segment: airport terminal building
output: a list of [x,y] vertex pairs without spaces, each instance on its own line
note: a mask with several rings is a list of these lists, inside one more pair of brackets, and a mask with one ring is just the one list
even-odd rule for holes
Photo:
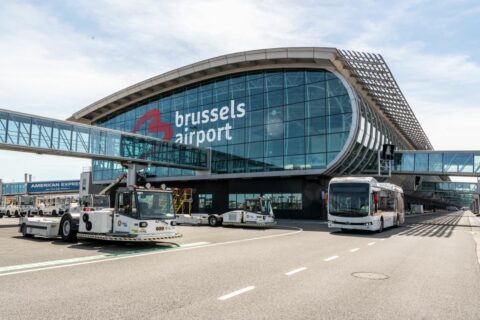
[[[398,86],[383,58],[379,55],[339,50],[334,48],[278,48],[235,53],[203,61],[165,73],[122,90],[88,106],[74,114],[69,120],[119,130],[153,136],[166,140],[211,149],[211,170],[206,172],[160,167],[146,168],[150,182],[175,187],[189,187],[194,189],[194,212],[223,212],[240,207],[245,198],[257,195],[271,196],[276,216],[282,218],[326,219],[326,212],[323,199],[330,179],[335,176],[373,173],[377,171],[377,151],[384,143],[393,144],[400,150],[429,150],[433,148]],[[125,172],[119,163],[94,160],[92,166],[94,184],[106,184]]]

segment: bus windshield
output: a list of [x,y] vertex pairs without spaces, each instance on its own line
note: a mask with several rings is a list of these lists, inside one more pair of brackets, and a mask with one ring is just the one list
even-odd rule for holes
[[331,184],[329,192],[329,214],[337,216],[352,217],[356,217],[367,216],[369,212],[369,184],[363,183],[338,183],[336,184]]
[[171,219],[175,217],[174,213],[171,193],[165,192],[140,191],[136,192],[137,198],[137,210],[138,210],[140,219]]

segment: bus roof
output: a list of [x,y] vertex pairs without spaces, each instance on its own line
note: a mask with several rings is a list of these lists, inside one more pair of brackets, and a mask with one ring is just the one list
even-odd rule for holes
[[378,186],[378,182],[375,178],[371,177],[338,177],[330,180],[330,184],[333,183],[366,183],[371,185],[372,186]]
[[389,190],[398,192],[403,193],[403,189],[400,187],[396,185],[389,183],[379,183],[375,178],[371,177],[339,177],[331,179],[330,184],[335,183],[366,183],[370,185],[372,187],[377,187],[377,188]]
[[403,189],[400,187],[396,185],[389,183],[379,183],[379,187],[382,189],[385,189],[398,192],[403,193]]

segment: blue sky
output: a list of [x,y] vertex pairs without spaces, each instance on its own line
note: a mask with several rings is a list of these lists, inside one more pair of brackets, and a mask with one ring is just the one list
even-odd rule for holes
[[[380,53],[388,63],[403,92],[431,141],[436,149],[480,149],[478,129],[480,122],[480,44],[479,29],[480,1],[334,1],[156,1],[152,0],[124,1],[0,1],[0,108],[10,109],[58,118],[66,118],[79,109],[118,90],[148,78],[193,62],[232,52],[271,47],[296,46],[325,46]],[[89,165],[88,161],[47,156],[28,155],[2,151],[0,155],[3,164],[0,169],[0,176],[4,181],[21,180],[25,171],[32,173],[36,180],[55,179],[76,179],[82,168]]]

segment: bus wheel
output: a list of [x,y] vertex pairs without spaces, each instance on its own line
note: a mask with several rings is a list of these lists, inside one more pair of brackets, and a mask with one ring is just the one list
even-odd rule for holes
[[10,211],[7,211],[6,213],[7,217],[11,217],[11,215]]
[[0,212],[0,218],[3,218],[4,214],[3,212]]
[[57,214],[55,210],[52,211],[52,216],[57,216]]
[[14,213],[15,217],[19,217],[19,212],[18,211],[14,211],[16,212]]
[[39,216],[43,216],[43,211],[42,210],[38,210],[40,211],[38,212]]
[[20,213],[21,218],[22,217],[25,217],[27,215],[25,214],[27,213],[24,212]]
[[398,214],[396,218],[396,222],[395,226],[396,228],[400,227],[400,217]]

